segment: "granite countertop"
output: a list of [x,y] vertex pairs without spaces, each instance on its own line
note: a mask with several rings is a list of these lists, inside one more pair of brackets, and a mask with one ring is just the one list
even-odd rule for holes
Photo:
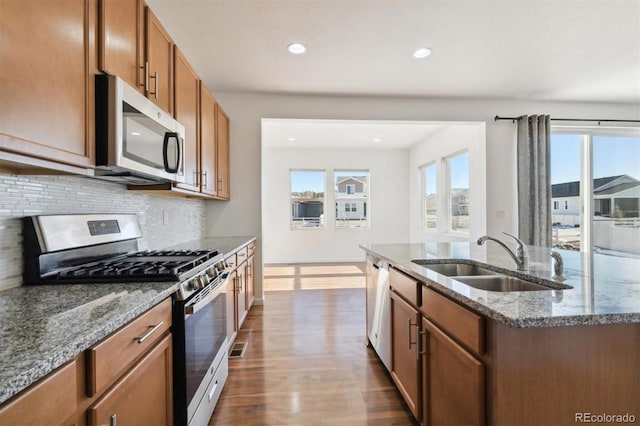
[[[0,291],[0,404],[95,344],[173,294],[178,288],[177,283],[169,282],[119,283],[48,285],[27,285]],[[209,238],[178,244],[173,248],[205,249],[216,248],[228,256],[255,239],[254,237],[231,237],[227,238]]]
[[529,270],[523,273],[516,271],[515,263],[503,248],[489,241],[482,247],[474,243],[461,242],[457,243],[365,244],[359,246],[366,251],[381,258],[406,273],[478,312],[512,327],[566,326],[621,323],[640,323],[640,259],[619,257],[602,254],[588,254],[565,250],[555,250],[562,254],[564,262],[564,275],[567,279],[561,284],[570,285],[573,289],[513,292],[495,292],[477,289],[455,280],[455,277],[445,277],[411,261],[422,258],[437,263],[455,260],[462,260],[479,265],[486,264],[501,272],[535,280],[553,281],[552,261],[549,255],[551,250],[547,248],[529,246]]

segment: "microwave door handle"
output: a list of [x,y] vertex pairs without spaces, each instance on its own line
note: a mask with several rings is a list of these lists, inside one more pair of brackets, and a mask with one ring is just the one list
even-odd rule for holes
[[[166,132],[164,136],[163,147],[163,153],[164,167],[166,172],[171,173],[177,173],[179,168],[180,158],[181,153],[180,150],[179,135],[174,132]],[[168,158],[168,150],[169,140],[173,138],[176,142],[177,160],[175,166],[170,168]]]

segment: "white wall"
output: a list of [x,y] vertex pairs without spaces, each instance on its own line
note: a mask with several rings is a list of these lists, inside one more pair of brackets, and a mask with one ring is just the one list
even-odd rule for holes
[[[408,242],[408,175],[407,170],[408,150],[386,150],[370,151],[269,148],[263,150],[262,163],[262,246],[264,263],[326,262],[335,261],[359,261],[363,259],[363,251],[357,246],[362,243],[389,242]],[[325,209],[326,228],[309,228],[292,230],[290,226],[290,169],[302,169],[325,170],[327,174]],[[356,229],[335,229],[335,205],[333,172],[337,169],[369,170],[369,203],[368,208],[370,228]]]
[[[410,151],[409,173],[410,191],[409,204],[410,242],[441,241],[458,241],[475,240],[486,233],[486,217],[487,213],[486,198],[486,164],[485,123],[462,123],[445,127],[444,129],[412,147]],[[447,173],[443,158],[465,149],[469,155],[469,184],[470,190],[469,235],[450,234],[446,213],[448,209],[447,196]],[[420,167],[435,161],[437,165],[437,193],[439,199],[437,221],[437,228],[428,230],[424,228],[422,217],[422,175]],[[507,216],[505,211],[502,216]]]
[[[230,117],[231,202],[207,202],[207,232],[209,236],[254,235],[258,237],[258,248],[261,244],[261,157],[261,118],[353,119],[437,121],[486,121],[487,189],[487,234],[496,235],[505,230],[515,233],[517,224],[515,157],[515,126],[509,121],[494,122],[494,115],[515,116],[524,114],[547,113],[554,117],[640,119],[640,105],[634,104],[564,103],[480,99],[429,99],[409,98],[306,95],[281,95],[227,92],[216,92],[216,97]],[[261,277],[261,252],[258,251],[256,276]],[[259,295],[261,291],[261,281],[256,288]]]

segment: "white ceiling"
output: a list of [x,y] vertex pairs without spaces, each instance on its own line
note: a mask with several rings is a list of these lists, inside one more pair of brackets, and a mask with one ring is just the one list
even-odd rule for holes
[[[524,100],[640,102],[640,0],[230,0],[147,0],[211,91],[255,91],[259,92],[402,96],[507,98]],[[306,54],[293,56],[285,48],[294,40],[305,43],[308,49]],[[412,59],[413,50],[423,46],[433,48],[433,55],[423,60]]]
[[417,143],[424,140],[451,125],[465,125],[464,123],[391,121],[345,120],[278,119],[262,119],[262,147],[277,148],[345,149],[366,150],[407,149]]

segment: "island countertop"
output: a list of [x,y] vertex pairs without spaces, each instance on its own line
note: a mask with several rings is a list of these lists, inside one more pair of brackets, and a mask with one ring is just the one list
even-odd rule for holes
[[359,246],[368,253],[380,258],[409,275],[455,300],[484,315],[512,327],[537,327],[627,323],[640,323],[640,259],[619,257],[603,254],[589,254],[566,250],[556,250],[563,256],[565,284],[574,288],[564,290],[552,289],[539,291],[497,292],[476,289],[450,277],[444,276],[411,261],[419,259],[440,263],[457,260],[480,265],[489,265],[500,272],[526,279],[552,281],[553,272],[551,249],[529,246],[529,269],[525,272],[516,271],[516,264],[503,248],[490,242],[483,246],[467,242],[439,243],[364,244]]
[[[27,285],[0,291],[0,405],[4,402],[112,333],[133,320],[177,291],[179,285],[174,282],[130,282],[126,283]],[[254,241],[256,237],[224,237],[220,238],[205,238],[174,245],[174,249],[185,248],[195,250],[216,248],[226,257],[234,253],[241,247]]]

